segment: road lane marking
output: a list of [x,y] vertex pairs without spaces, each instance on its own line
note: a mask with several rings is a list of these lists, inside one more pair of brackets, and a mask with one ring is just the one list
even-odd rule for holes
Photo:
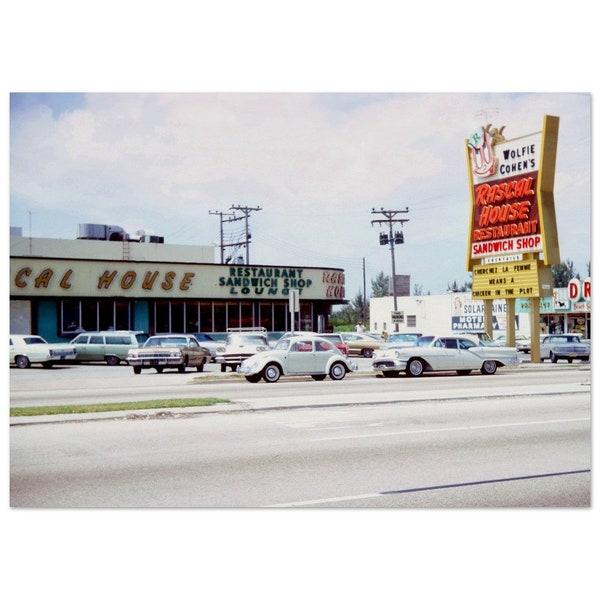
[[472,486],[484,485],[500,483],[505,483],[552,477],[575,475],[590,473],[591,469],[576,470],[552,473],[547,473],[485,480],[428,486],[387,491],[367,494],[326,498],[278,504],[266,506],[266,508],[293,507],[298,507],[322,504],[326,504],[364,499],[379,498],[387,496],[414,493]]
[[590,416],[583,418],[561,419],[552,420],[507,423],[502,423],[487,425],[477,425],[453,427],[411,430],[405,430],[393,432],[386,432],[362,434],[357,434],[349,436],[322,437],[318,438],[312,438],[311,441],[330,441],[394,436],[452,432],[514,427],[523,427],[539,425],[560,424],[579,422],[590,421]]

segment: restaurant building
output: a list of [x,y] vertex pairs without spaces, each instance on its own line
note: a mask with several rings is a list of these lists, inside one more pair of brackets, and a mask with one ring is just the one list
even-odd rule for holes
[[49,341],[60,341],[74,336],[76,332],[115,329],[144,331],[151,334],[173,332],[223,332],[232,327],[264,327],[269,331],[307,330],[320,331],[327,329],[333,306],[345,303],[344,271],[340,269],[282,265],[214,264],[214,246],[189,246],[165,244],[163,238],[147,235],[133,240],[118,227],[84,224],[79,226],[79,236],[74,240],[23,237],[11,229],[10,248],[10,333],[37,333]]

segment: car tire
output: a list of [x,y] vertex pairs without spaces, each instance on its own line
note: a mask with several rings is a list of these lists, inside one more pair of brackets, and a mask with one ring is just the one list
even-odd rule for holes
[[248,382],[252,383],[256,383],[260,381],[261,377],[261,375],[259,374],[255,374],[251,375],[248,375],[245,377]]
[[552,363],[556,364],[558,360],[558,358],[554,355],[551,351],[549,357]]
[[362,351],[362,356],[365,358],[372,358],[373,354],[373,350],[369,348],[364,348]]
[[119,357],[115,356],[107,356],[106,355],[105,360],[108,366],[115,366],[119,365],[120,361]]
[[330,367],[329,375],[331,379],[337,381],[341,380],[345,377],[346,373],[346,369],[344,365],[340,362],[336,362]]
[[492,375],[496,373],[497,369],[497,364],[495,361],[491,360],[486,360],[482,365],[481,369],[481,373],[484,375]]
[[418,377],[422,375],[425,369],[424,363],[421,359],[413,358],[409,362],[406,368],[406,372],[408,376],[414,377]]
[[142,368],[139,366],[133,366],[133,370],[134,374],[141,374]]
[[324,374],[320,374],[316,375],[312,375],[313,380],[318,381],[322,381],[325,379],[326,375]]
[[157,372],[157,373],[161,374],[163,372],[164,368],[165,367],[161,366],[159,367],[155,367],[155,369]]
[[267,383],[274,383],[278,381],[281,375],[281,370],[279,366],[275,363],[271,363],[264,368],[262,376]]
[[20,355],[15,358],[15,363],[17,367],[21,369],[28,368],[32,365],[29,359],[25,356]]
[[204,358],[199,366],[198,364],[196,368],[197,370],[197,372],[203,372],[206,362],[206,358]]

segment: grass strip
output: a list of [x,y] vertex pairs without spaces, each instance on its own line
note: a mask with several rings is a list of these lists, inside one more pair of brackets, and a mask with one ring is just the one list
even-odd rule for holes
[[69,414],[92,413],[131,410],[162,409],[208,406],[220,403],[228,403],[229,400],[214,398],[199,398],[197,399],[176,399],[154,400],[131,402],[125,402],[55,406],[18,407],[10,408],[10,417]]

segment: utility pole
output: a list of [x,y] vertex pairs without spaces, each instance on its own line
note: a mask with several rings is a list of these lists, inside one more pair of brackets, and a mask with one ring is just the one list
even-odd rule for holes
[[[256,211],[263,210],[259,207],[237,206],[232,205],[230,210],[236,210],[240,211],[244,214],[245,222],[245,230],[246,260],[246,264],[249,264],[249,246],[251,238],[251,234],[249,232],[248,221],[249,215],[251,211]],[[238,217],[231,220],[238,220],[242,217]]]
[[224,247],[223,227],[224,217],[234,217],[234,214],[226,213],[219,211],[209,211],[209,215],[218,215],[220,218],[220,245],[219,243],[220,251],[220,263],[223,264],[224,262]]
[[396,215],[409,213],[408,207],[403,210],[389,210],[382,208],[379,210],[372,208],[371,215],[381,215],[386,218],[380,219],[375,219],[371,221],[372,225],[376,223],[383,225],[387,224],[389,229],[389,234],[381,232],[379,237],[380,245],[387,245],[389,242],[392,262],[392,283],[394,311],[397,311],[396,269],[395,266],[395,254],[394,250],[396,245],[404,243],[404,236],[403,231],[393,231],[393,224],[400,223],[402,227],[404,223],[410,220],[398,218]]

